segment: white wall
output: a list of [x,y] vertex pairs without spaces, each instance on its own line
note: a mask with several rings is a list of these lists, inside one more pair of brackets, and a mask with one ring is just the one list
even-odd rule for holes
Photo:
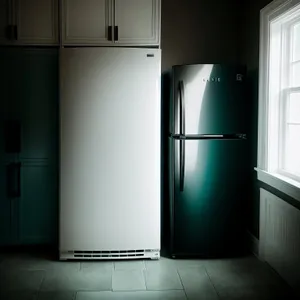
[[[237,0],[240,4],[239,32],[238,46],[239,62],[246,65],[248,70],[248,84],[249,88],[247,101],[249,101],[249,112],[251,117],[251,121],[248,138],[251,146],[251,165],[253,168],[257,166],[257,132],[258,116],[258,77],[259,55],[259,42],[260,10],[272,0]],[[252,189],[248,196],[246,207],[248,214],[248,218],[247,223],[249,231],[256,237],[259,238],[259,186],[256,178],[256,174],[253,170],[252,184],[251,182]]]
[[213,1],[209,0],[162,0],[162,70],[164,71],[176,64],[203,63],[228,63],[236,62],[238,57],[237,50],[238,20],[237,22],[238,11],[236,6],[237,0],[217,0]]

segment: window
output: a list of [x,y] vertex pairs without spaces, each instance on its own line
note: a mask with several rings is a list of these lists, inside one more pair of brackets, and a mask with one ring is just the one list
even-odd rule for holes
[[286,86],[282,88],[285,90],[283,100],[284,104],[283,115],[283,122],[282,146],[281,170],[291,175],[294,175],[300,178],[300,10],[293,23],[288,26],[287,31],[289,38],[286,43],[288,55],[286,57],[286,61],[283,61],[287,68],[286,75],[287,81]]
[[300,0],[284,0],[279,1],[274,1],[261,12],[260,68],[259,131],[258,168],[270,173],[282,176],[300,183]]

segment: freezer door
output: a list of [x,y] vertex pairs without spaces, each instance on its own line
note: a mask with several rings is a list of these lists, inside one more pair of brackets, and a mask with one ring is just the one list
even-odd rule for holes
[[246,105],[245,90],[245,68],[237,66],[216,65],[208,64],[206,65],[195,65],[177,66],[173,67],[173,78],[172,89],[170,133],[186,135],[195,134],[223,134],[246,133],[246,126],[245,114],[247,109]]
[[60,250],[135,250],[160,249],[160,90],[160,50],[149,49],[85,48],[79,49],[61,49],[60,80]]
[[244,217],[245,209],[245,195],[247,195],[247,183],[245,162],[246,158],[245,141],[237,140],[228,141],[220,140],[195,140],[181,141],[170,138],[171,158],[170,170],[172,170],[170,181],[171,209],[171,249],[172,255],[196,255],[211,256],[235,253],[241,251],[242,242],[245,235]]

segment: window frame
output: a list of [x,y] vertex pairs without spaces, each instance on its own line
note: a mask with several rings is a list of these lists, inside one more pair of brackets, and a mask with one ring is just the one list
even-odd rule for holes
[[[288,125],[289,122],[288,117],[288,113],[290,98],[292,94],[300,92],[300,86],[294,86],[292,82],[293,81],[292,74],[293,69],[293,65],[300,63],[300,60],[296,61],[293,61],[293,31],[295,26],[300,24],[300,15],[293,18],[282,26],[282,36],[281,55],[283,58],[281,62],[281,70],[282,72],[280,77],[282,93],[279,99],[279,111],[280,115],[279,126],[279,155],[278,168],[277,172],[282,175],[289,177],[300,182],[300,175],[290,172],[286,167],[286,149]],[[284,83],[282,82],[284,79]]]
[[[286,88],[286,84],[285,82],[284,94],[279,95],[278,102],[278,123],[279,136],[277,142],[278,146],[275,155],[278,159],[277,165],[277,169],[272,169],[270,163],[270,149],[269,145],[270,121],[271,123],[269,110],[271,105],[275,105],[270,100],[269,90],[270,78],[269,74],[270,70],[270,51],[271,47],[270,43],[271,39],[271,24],[287,12],[293,10],[296,6],[300,5],[300,0],[277,0],[272,2],[261,11],[260,18],[260,44],[259,67],[259,108],[258,131],[258,153],[257,170],[261,170],[265,173],[269,173],[273,176],[278,174],[278,177],[288,177],[287,179],[290,184],[290,179],[295,180],[295,185],[298,187],[300,183],[300,177],[285,171],[283,167],[284,165],[282,157],[284,155],[283,148],[285,144],[287,130],[283,131],[283,124],[284,120],[287,120],[287,108],[289,96],[294,88],[290,87]],[[292,27],[295,22],[295,17],[291,17],[291,20],[288,20],[285,25],[285,36],[281,37],[281,52],[288,50],[283,48],[284,43],[282,40],[288,38],[286,37],[287,27],[293,28]],[[291,51],[292,51],[291,41],[292,41],[290,36],[289,54],[290,62],[289,67],[292,63]],[[291,77],[291,68],[289,68],[289,80]],[[294,11],[291,16],[296,15]],[[281,68],[284,66],[281,63]]]

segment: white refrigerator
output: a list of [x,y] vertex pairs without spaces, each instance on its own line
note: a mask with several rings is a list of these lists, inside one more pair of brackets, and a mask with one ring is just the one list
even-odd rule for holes
[[115,259],[160,258],[160,161],[161,117],[160,86],[161,62],[161,51],[157,49],[103,48],[65,48],[60,50],[60,170],[60,230],[59,247],[60,259]]

